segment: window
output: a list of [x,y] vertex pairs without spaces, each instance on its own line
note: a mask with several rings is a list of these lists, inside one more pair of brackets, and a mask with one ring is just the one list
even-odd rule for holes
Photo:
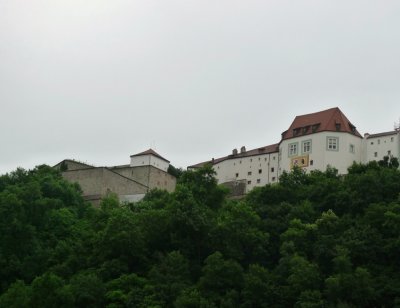
[[391,137],[391,142],[395,141],[394,140],[394,137]]
[[271,172],[274,172],[274,167],[272,167],[271,170]]
[[374,157],[377,157],[378,155],[378,153],[376,152],[374,152]]
[[380,139],[379,140],[378,138],[377,143],[380,144]]
[[289,156],[293,156],[297,155],[297,145],[299,144],[295,143],[291,143],[290,145],[289,143]]
[[313,163],[313,160],[310,160],[310,164],[312,167]]
[[355,153],[355,147],[352,143],[351,145],[350,143],[349,148],[350,153]]
[[236,179],[239,175],[239,173],[236,173]]
[[390,150],[387,152],[388,156],[390,156],[391,155],[391,151]]
[[252,162],[252,159],[250,159],[250,162]]
[[272,178],[273,183],[276,179],[275,177],[272,177]]
[[275,156],[273,156],[273,160],[275,160]]
[[260,175],[262,173],[262,169],[259,169],[258,172]]
[[327,137],[327,150],[332,151],[338,151],[338,137]]
[[375,143],[373,142],[369,143],[372,145]]
[[336,123],[335,125],[336,129],[336,131],[340,131],[341,127],[341,124],[340,123]]
[[248,181],[247,184],[250,185],[251,183],[251,181]]
[[303,154],[307,153],[311,153],[311,140],[305,140],[307,141],[303,141],[302,144],[302,152]]
[[248,176],[251,176],[252,174],[252,172],[250,170],[248,173]]
[[257,183],[260,183],[260,179],[257,179]]

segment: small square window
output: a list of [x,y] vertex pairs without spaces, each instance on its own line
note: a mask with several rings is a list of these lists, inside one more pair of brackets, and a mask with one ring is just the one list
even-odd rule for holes
[[259,169],[258,172],[260,175],[262,173],[262,169]]
[[239,173],[236,173],[236,178],[239,177]]
[[257,183],[259,184],[260,183],[260,179],[257,179]]
[[369,143],[372,145],[375,143],[373,142]]
[[251,181],[248,181],[247,184],[250,185],[251,183]]
[[271,167],[271,172],[274,172],[274,167]]
[[275,177],[272,177],[272,178],[273,183],[276,179]]
[[251,176],[252,174],[252,172],[250,170],[248,173],[248,176]]

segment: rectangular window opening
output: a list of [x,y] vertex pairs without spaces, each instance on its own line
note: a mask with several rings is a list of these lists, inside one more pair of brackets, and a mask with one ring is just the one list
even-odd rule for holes
[[338,137],[327,137],[327,150],[332,151],[338,151]]

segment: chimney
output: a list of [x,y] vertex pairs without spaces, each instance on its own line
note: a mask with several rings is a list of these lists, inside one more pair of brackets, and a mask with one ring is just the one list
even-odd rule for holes
[[238,151],[235,147],[232,151],[232,155],[237,155],[238,153]]
[[365,140],[366,139],[371,135],[369,133],[365,133],[364,136]]
[[245,153],[246,151],[246,150],[245,146],[242,146],[240,151],[241,153]]
[[214,159],[213,157],[211,161],[212,163],[213,165],[214,163]]

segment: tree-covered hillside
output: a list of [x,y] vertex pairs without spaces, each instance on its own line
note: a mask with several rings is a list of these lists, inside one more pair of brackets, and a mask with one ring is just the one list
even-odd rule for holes
[[225,189],[217,185],[212,168],[206,167],[195,172],[182,172],[175,193],[156,190],[148,193],[143,201],[133,204],[120,205],[114,195],[104,199],[100,208],[94,208],[82,199],[79,187],[62,179],[60,173],[47,166],[40,166],[31,171],[17,170],[0,178],[0,307],[394,307],[400,304],[400,172],[392,163],[371,163],[367,165],[352,165],[347,176],[338,176],[334,169],[306,174],[298,169],[281,177],[280,183],[255,189],[242,200],[228,200]]

